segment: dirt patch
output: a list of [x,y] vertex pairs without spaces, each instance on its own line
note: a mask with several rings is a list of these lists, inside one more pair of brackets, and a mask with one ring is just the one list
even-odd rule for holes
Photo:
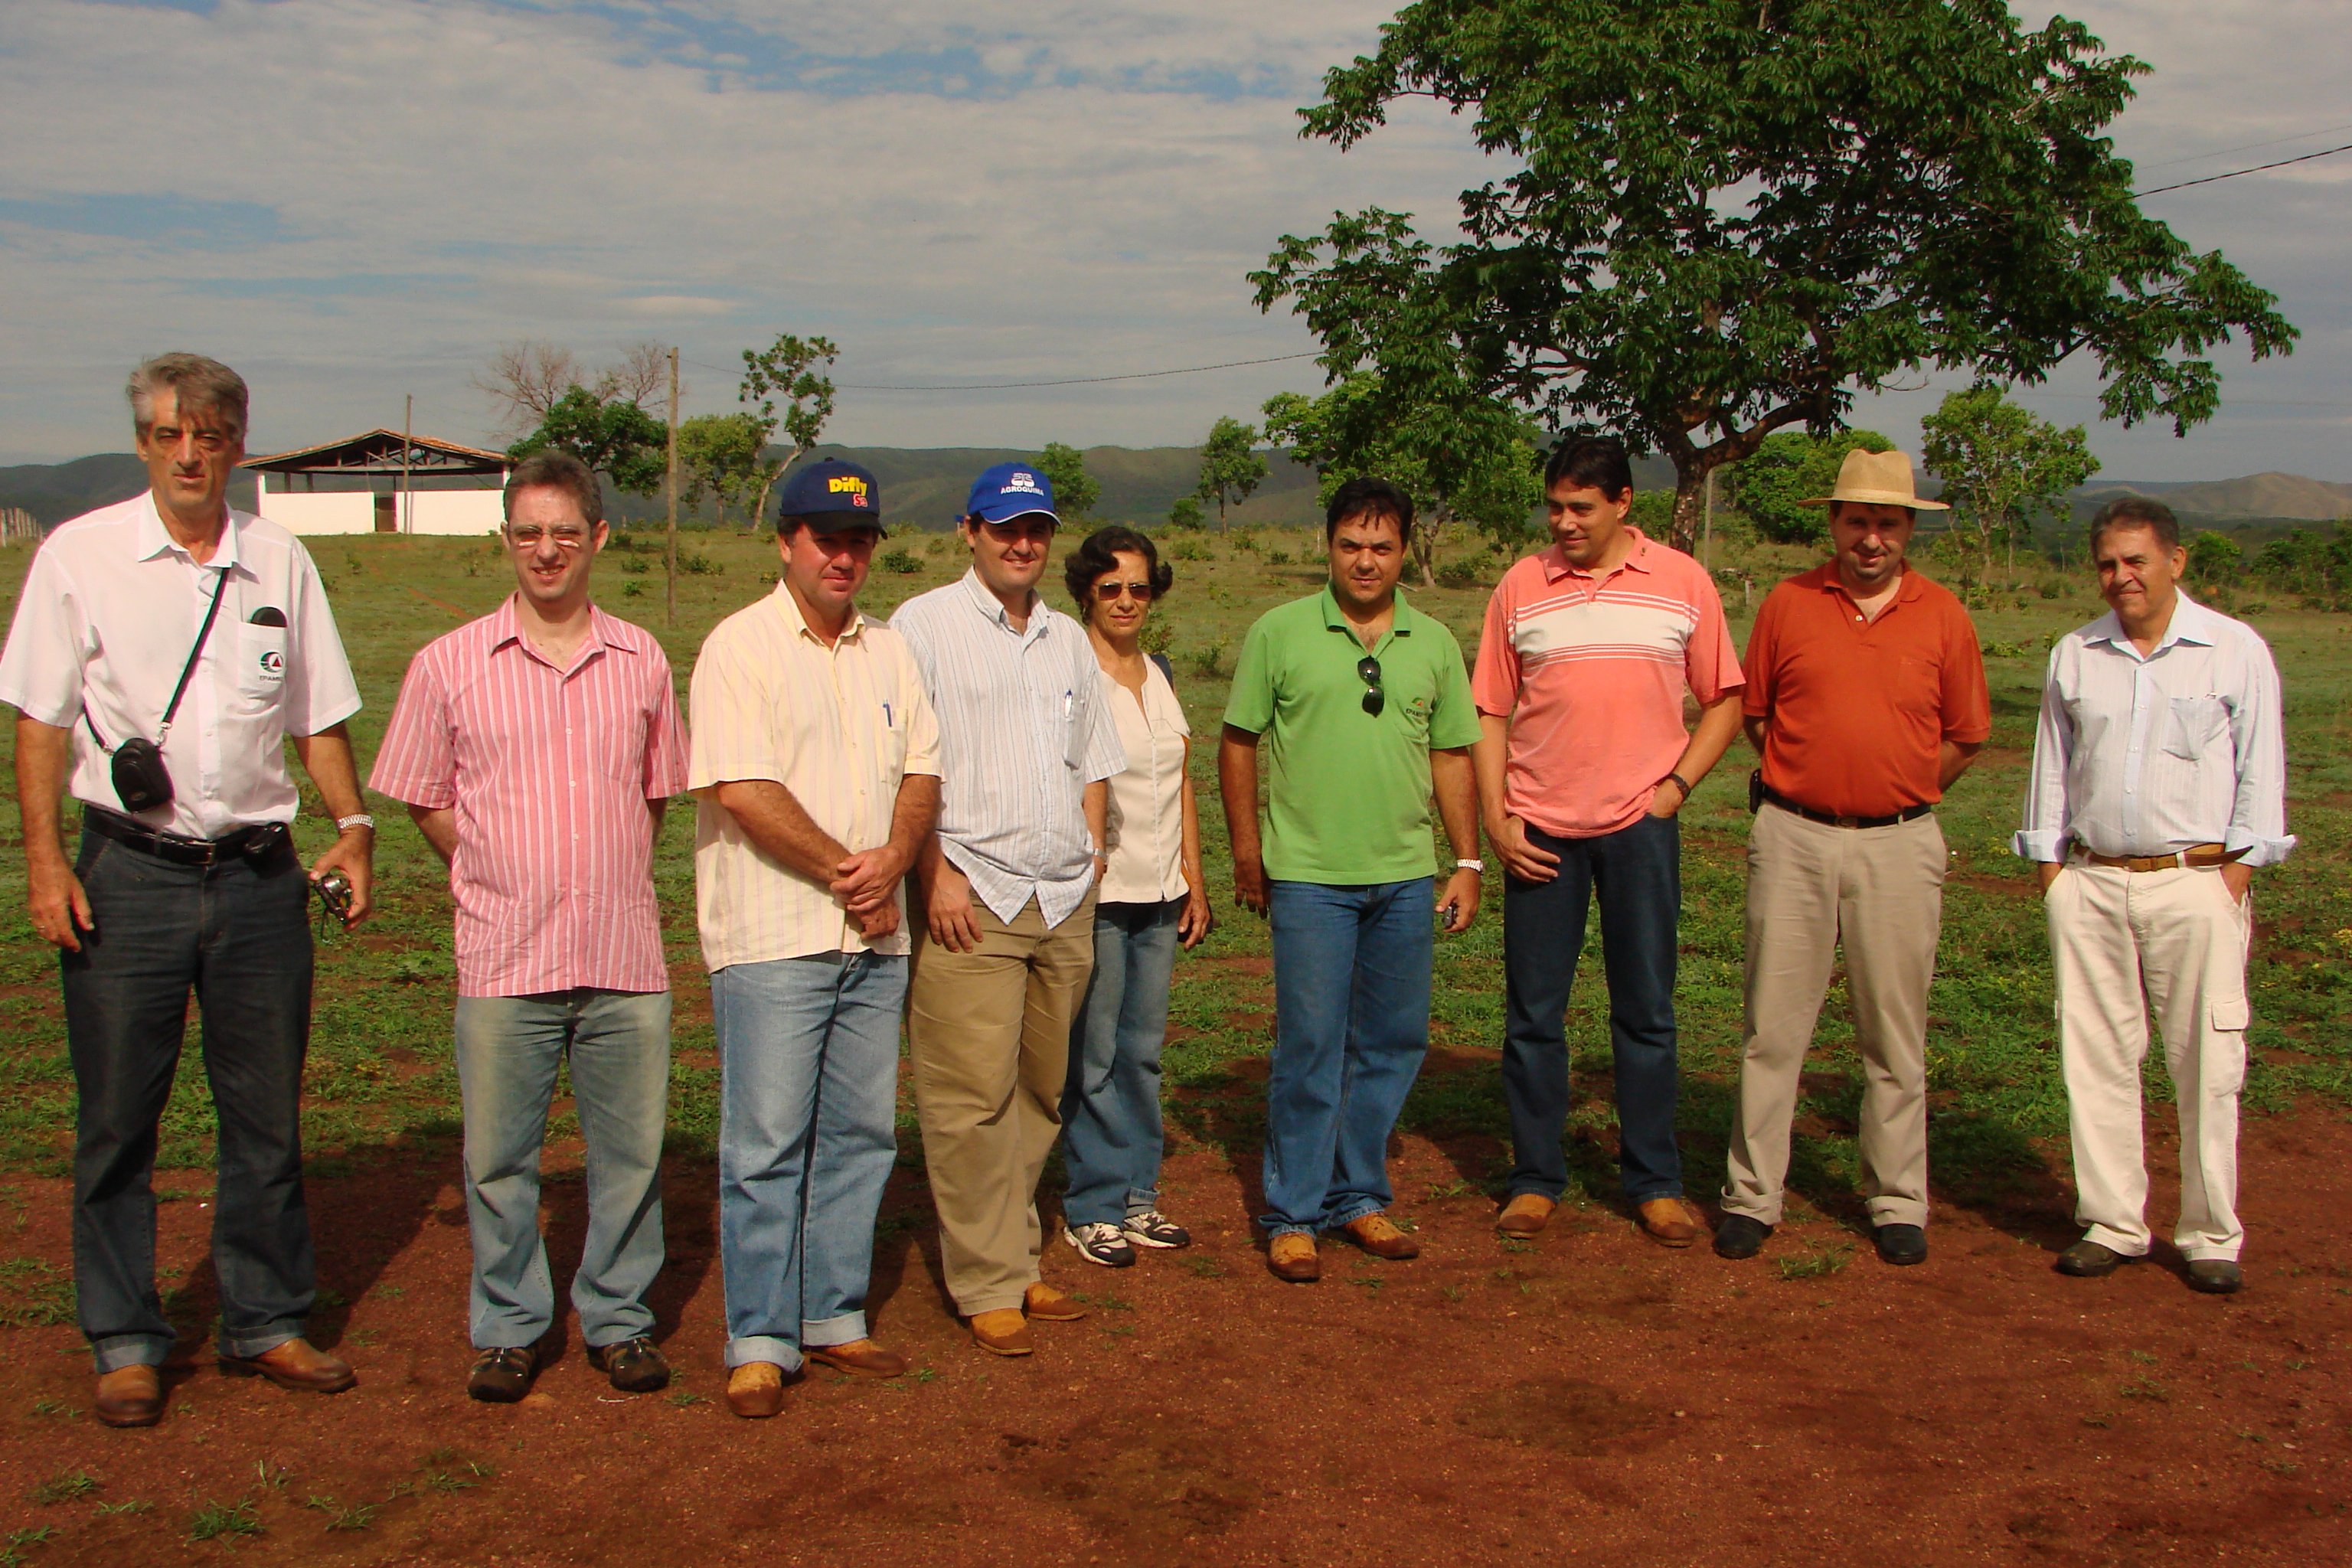
[[1660,1429],[1671,1416],[1652,1404],[1574,1376],[1546,1375],[1523,1380],[1501,1390],[1474,1397],[1456,1414],[1456,1423],[1474,1436],[1576,1457],[1640,1452],[1659,1445]]

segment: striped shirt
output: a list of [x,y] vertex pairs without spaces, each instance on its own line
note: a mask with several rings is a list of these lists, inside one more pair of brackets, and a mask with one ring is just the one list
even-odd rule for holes
[[1707,572],[1690,557],[1632,531],[1635,547],[1622,565],[1601,576],[1572,566],[1556,544],[1509,568],[1490,599],[1471,687],[1480,711],[1510,718],[1506,777],[1507,812],[1557,837],[1592,837],[1623,829],[1648,811],[1659,782],[1675,767],[1689,740],[1683,715],[1685,689],[1704,706],[1743,686],[1743,678],[1717,593]]
[[941,743],[942,801],[937,827],[943,855],[970,879],[980,900],[1003,921],[1014,920],[1034,894],[1048,926],[1059,924],[1082,902],[1092,882],[1094,846],[1084,815],[1084,788],[1123,771],[1128,760],[1100,686],[1099,667],[1083,626],[1035,598],[1024,630],[1017,631],[973,570],[957,581],[902,604],[890,623],[910,647],[938,717]]
[[2182,596],[2155,651],[2143,658],[2113,613],[2061,638],[2052,650],[2040,714],[2023,820],[2012,844],[2016,854],[2041,862],[2061,862],[2070,839],[2102,856],[2160,856],[2199,844],[2221,843],[2253,868],[2283,861],[2296,843],[2284,824],[2285,772],[2280,679],[2267,646],[2252,628]]
[[513,996],[584,987],[647,994],[669,988],[650,866],[654,824],[646,804],[680,793],[686,785],[686,743],[666,654],[649,633],[592,607],[590,635],[568,669],[560,669],[528,644],[512,601],[427,645],[412,661],[369,781],[373,790],[425,809],[454,809],[457,842],[450,870],[460,996]]
[[699,795],[696,860],[698,910],[705,963],[712,972],[732,965],[836,952],[908,953],[908,927],[869,943],[824,881],[781,862],[758,847],[712,793],[722,782],[769,781],[782,785],[814,824],[853,854],[887,842],[903,777],[940,773],[938,727],[906,643],[888,628],[857,613],[831,647],[811,629],[788,588],[780,582],[772,595],[719,623],[706,640],[692,674],[690,787]]

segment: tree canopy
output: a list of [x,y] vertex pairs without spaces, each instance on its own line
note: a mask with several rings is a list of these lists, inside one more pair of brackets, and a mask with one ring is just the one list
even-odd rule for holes
[[2289,352],[2296,332],[2219,252],[2198,253],[2134,205],[2131,169],[2103,134],[2147,68],[2063,16],[2026,32],[1999,0],[1417,0],[1384,26],[1377,53],[1330,71],[1301,132],[1347,149],[1381,126],[1394,100],[1425,96],[1469,118],[1478,145],[1515,171],[1461,195],[1461,240],[1433,247],[1402,213],[1339,214],[1319,237],[1286,237],[1253,279],[1262,309],[1287,300],[1322,339],[1330,376],[1370,368],[1391,383],[1459,374],[1573,430],[1610,428],[1676,464],[1675,543],[1688,545],[1707,471],[1749,456],[1776,429],[1839,427],[1857,394],[1924,368],[2032,384],[2078,353],[2099,366],[2104,416],[2126,424],[2163,417],[2181,432],[2215,413],[2221,378],[2208,351],[2241,333],[2254,357]]
[[767,437],[757,416],[746,411],[732,414],[698,416],[684,421],[678,428],[678,458],[686,479],[681,497],[688,502],[698,501],[706,492],[715,500],[722,525],[730,507],[744,508],[756,523],[760,500],[770,478],[770,467],[763,456]]
[[2084,426],[2062,429],[2006,398],[1998,387],[1981,385],[1946,395],[1937,413],[1922,420],[1923,462],[1945,482],[1941,499],[1953,507],[1954,524],[1971,537],[1989,573],[1996,542],[2006,542],[2012,559],[2019,537],[2029,538],[2039,515],[2065,520],[2071,510],[2065,492],[2087,481],[2100,468],[2089,450]]
[[1066,522],[1075,524],[1086,521],[1099,498],[1100,485],[1086,469],[1083,455],[1076,449],[1064,443],[1047,443],[1034,461],[1036,468],[1045,475],[1052,489],[1057,515]]
[[1800,432],[1782,431],[1767,437],[1749,458],[1729,469],[1727,498],[1747,516],[1763,540],[1782,543],[1807,543],[1825,538],[1825,509],[1801,505],[1804,500],[1826,496],[1833,487],[1844,457],[1853,449],[1885,453],[1895,444],[1877,431],[1850,429],[1818,437]]
[[1268,464],[1255,450],[1258,435],[1254,426],[1223,416],[1215,423],[1202,447],[1202,464],[1196,493],[1202,501],[1215,501],[1221,530],[1224,527],[1228,504],[1237,505],[1247,499],[1268,475]]
[[625,397],[602,395],[598,391],[574,384],[549,406],[538,427],[508,448],[508,456],[518,459],[542,449],[554,448],[570,452],[595,471],[606,476],[619,491],[649,497],[667,479],[667,426]]
[[[805,339],[783,332],[765,351],[741,350],[746,370],[740,385],[739,401],[751,408],[760,429],[762,452],[780,426],[793,449],[783,460],[762,460],[762,478],[752,510],[755,521],[765,513],[768,497],[778,476],[814,449],[834,408],[834,384],[822,371],[830,368],[840,352],[835,343],[820,335]],[[783,412],[778,413],[777,398],[784,399]]]

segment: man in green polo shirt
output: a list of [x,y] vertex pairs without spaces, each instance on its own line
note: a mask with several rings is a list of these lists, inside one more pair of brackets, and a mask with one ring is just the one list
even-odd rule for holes
[[[1470,925],[1481,895],[1471,745],[1481,732],[1459,646],[1445,626],[1401,600],[1396,592],[1414,518],[1411,500],[1387,481],[1360,479],[1340,486],[1326,510],[1331,580],[1324,592],[1270,610],[1249,631],[1232,687],[1220,754],[1222,793],[1234,857],[1236,902],[1271,920],[1277,1013],[1263,1176],[1271,1271],[1292,1283],[1319,1279],[1316,1233],[1335,1228],[1380,1258],[1411,1258],[1419,1247],[1388,1219],[1387,1142],[1427,1048],[1434,914],[1442,910],[1449,934]],[[1456,862],[1441,897],[1434,888],[1430,810],[1433,794]],[[1271,754],[1266,830],[1262,839],[1257,805],[1261,743]]]

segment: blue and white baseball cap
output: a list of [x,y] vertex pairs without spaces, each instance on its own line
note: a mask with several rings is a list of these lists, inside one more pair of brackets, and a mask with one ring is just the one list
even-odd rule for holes
[[1013,462],[990,467],[974,482],[968,500],[967,513],[985,522],[1003,522],[1021,517],[1040,513],[1058,524],[1050,483],[1045,475],[1031,464]]

